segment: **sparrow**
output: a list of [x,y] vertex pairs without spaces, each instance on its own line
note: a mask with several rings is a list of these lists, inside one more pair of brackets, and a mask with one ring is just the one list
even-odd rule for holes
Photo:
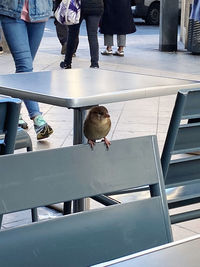
[[90,143],[92,150],[95,144],[95,141],[103,138],[104,143],[105,143],[107,148],[109,148],[110,144],[111,144],[106,137],[109,132],[111,127],[111,123],[110,116],[107,109],[103,106],[96,106],[92,108],[91,108],[85,120],[84,125],[84,134],[88,141],[89,145]]

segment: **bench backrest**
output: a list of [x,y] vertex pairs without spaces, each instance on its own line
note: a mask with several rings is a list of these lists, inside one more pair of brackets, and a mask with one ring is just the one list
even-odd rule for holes
[[[199,203],[200,199],[200,155],[191,156],[190,153],[195,153],[200,151],[200,89],[193,89],[189,90],[182,90],[178,92],[174,108],[172,114],[161,158],[165,187],[171,190],[167,190],[168,205],[170,209],[189,205]],[[171,223],[177,223],[193,219],[200,218],[200,209],[196,209],[196,210],[179,213],[175,213],[170,216]]]
[[14,98],[1,98],[0,96],[0,135],[4,137],[3,141],[0,137],[0,155],[9,154],[13,153],[15,148],[15,142],[17,131],[19,117],[21,102],[21,100]]
[[[130,202],[78,213],[51,220],[36,223],[0,232],[0,252],[1,266],[88,266],[123,256],[169,242],[172,240],[168,211],[159,156],[156,138],[152,136],[113,141],[108,152],[103,143],[96,145],[93,152],[88,144],[43,151],[31,152],[25,154],[7,155],[0,158],[1,177],[0,182],[0,213],[5,213],[66,201],[88,197],[120,190],[149,185],[151,194],[150,198],[137,200]],[[23,162],[23,171],[20,167]]]
[[[161,159],[161,161],[165,183],[167,188],[171,187],[187,185],[198,181],[200,178],[198,174],[199,167],[200,157],[177,157],[178,159],[173,160],[171,159],[173,155],[177,155],[184,154],[192,152],[200,151],[200,89],[193,89],[189,90],[182,90],[178,92],[170,123],[164,147]],[[192,119],[197,119],[197,122],[193,123],[190,123]]]

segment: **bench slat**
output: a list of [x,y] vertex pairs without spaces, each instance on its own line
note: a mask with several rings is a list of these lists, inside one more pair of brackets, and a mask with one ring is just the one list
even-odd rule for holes
[[136,252],[170,242],[166,229],[165,221],[158,211],[162,206],[161,200],[158,196],[150,200],[148,199],[132,203],[128,203],[112,206],[98,210],[80,213],[52,220],[0,232],[0,250],[1,266],[13,266],[17,267],[26,266],[33,267],[54,266],[58,267],[65,266],[74,266],[78,267],[89,266]]
[[144,138],[146,137],[114,141],[108,151],[102,143],[96,145],[93,152],[89,145],[82,145],[70,147],[5,156],[0,157],[1,180],[0,185],[0,214],[8,213],[20,210],[71,200],[97,195],[144,185],[157,183],[159,172],[160,171],[154,160],[155,154],[152,141],[154,137]]

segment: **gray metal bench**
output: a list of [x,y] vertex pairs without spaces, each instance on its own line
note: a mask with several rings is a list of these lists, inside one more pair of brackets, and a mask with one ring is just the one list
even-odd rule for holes
[[0,97],[0,155],[14,153],[14,150],[17,149],[26,148],[28,152],[29,151],[32,151],[32,142],[30,137],[28,133],[21,128],[18,127],[18,123],[19,115],[21,104],[21,100],[19,99],[7,97]]
[[[14,153],[14,150],[17,149],[26,148],[28,152],[29,151],[32,151],[32,142],[30,137],[28,133],[22,129],[18,127],[19,114],[21,105],[21,100],[19,99],[7,97],[0,97],[0,155],[10,154]],[[37,221],[37,210],[33,208],[31,212],[32,216],[32,221]],[[0,218],[0,223],[2,219],[2,215]]]
[[15,150],[19,149],[26,148],[27,152],[31,151],[33,150],[32,145],[32,141],[29,134],[23,129],[19,127],[18,127],[15,143]]
[[[192,156],[186,153],[192,153],[200,151],[200,89],[193,89],[189,90],[182,90],[178,92],[168,131],[162,155],[161,160],[163,170],[163,174],[167,191],[168,199],[168,204],[170,209],[176,208],[200,202],[200,155]],[[193,219],[200,218],[200,209],[174,214],[171,218],[172,223],[176,223]],[[178,157],[175,159],[171,158],[174,156]]]
[[[192,156],[186,153],[194,153],[200,151],[200,89],[192,89],[188,90],[182,90],[178,92],[169,127],[161,158],[161,162],[163,173],[169,209],[178,208],[198,203],[200,203],[200,155],[196,155]],[[200,218],[200,209],[192,209],[189,211],[176,213],[170,216],[171,222],[172,224],[194,219]],[[121,198],[117,195],[115,199],[111,199],[107,196],[98,196],[97,200],[105,205],[111,205],[116,203]],[[123,194],[128,192],[137,191],[131,189],[127,191],[115,192],[115,195]],[[139,191],[141,191],[143,195],[146,188],[141,188]],[[172,158],[176,156],[176,159]]]
[[[19,127],[18,126],[17,131],[15,142],[15,145],[14,150],[25,148],[26,148],[27,152],[30,151],[32,151],[32,141],[29,135],[26,131]],[[0,145],[3,145],[4,144],[4,140],[5,136],[3,133],[1,136],[0,134]]]
[[15,145],[15,141],[17,132],[19,115],[21,104],[21,100],[12,98],[0,98],[0,137],[1,135],[0,142],[0,155],[9,154],[10,154],[14,153]]
[[[12,229],[0,231],[0,258],[2,267],[20,266],[53,266],[59,267],[64,266],[88,266],[123,256],[172,241],[170,223],[157,144],[155,136],[144,137],[114,141],[108,151],[103,143],[96,144],[94,151],[87,145],[83,145],[4,156],[0,157],[1,178],[0,183],[0,214],[8,213],[51,204],[94,196],[135,187],[149,186],[150,197],[143,199],[135,199],[130,202],[72,214],[49,220],[34,223]],[[22,172],[20,166],[22,162],[26,169]]]

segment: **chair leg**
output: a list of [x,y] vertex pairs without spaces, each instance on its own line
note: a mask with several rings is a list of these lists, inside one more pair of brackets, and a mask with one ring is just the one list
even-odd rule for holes
[[34,208],[32,209],[31,210],[32,222],[37,222],[38,220],[38,215],[37,208]]
[[0,215],[0,230],[2,226],[3,215]]

